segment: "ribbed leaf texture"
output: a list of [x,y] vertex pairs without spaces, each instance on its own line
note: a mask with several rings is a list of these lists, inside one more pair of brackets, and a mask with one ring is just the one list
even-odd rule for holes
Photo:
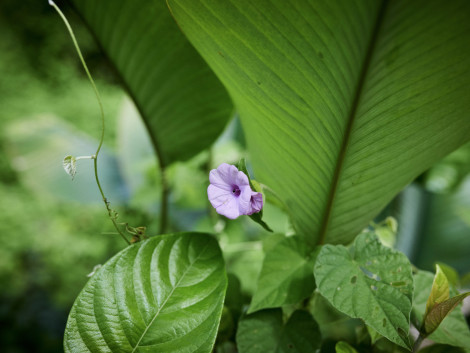
[[347,243],[407,184],[438,160],[470,139],[470,101],[467,88],[470,84],[469,46],[470,26],[470,2],[466,0],[395,0],[391,1],[363,0],[301,0],[292,2],[281,0],[200,0],[168,0],[169,7],[180,27],[226,86],[240,114],[258,181],[271,187],[284,201],[291,213],[297,234],[307,236],[311,243]]
[[216,336],[222,311],[227,283],[223,259],[217,241],[209,235],[193,233],[181,233],[155,237],[142,243],[131,246],[120,252],[104,265],[92,278],[80,294],[73,306],[65,331],[64,346],[66,352],[211,352]]
[[148,128],[161,164],[165,166],[175,161],[188,159],[210,145],[222,131],[230,117],[233,108],[229,97],[222,85],[196,51],[181,33],[171,16],[164,1],[147,1],[141,0],[125,1],[103,0],[71,0],[75,7],[86,23],[120,76],[125,87],[134,101]]

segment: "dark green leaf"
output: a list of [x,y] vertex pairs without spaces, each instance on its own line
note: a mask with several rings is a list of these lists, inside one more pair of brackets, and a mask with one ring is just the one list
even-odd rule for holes
[[312,269],[315,262],[315,256],[319,251],[312,253],[302,238],[295,236],[286,238],[280,242],[270,251],[266,254],[258,281],[256,290],[248,312],[251,313],[262,309],[280,307],[286,304],[295,304],[311,295],[315,287]]
[[237,343],[240,353],[264,353],[268,352],[287,353],[309,353],[313,352],[320,347],[321,341],[321,337],[318,326],[309,313],[299,310],[294,312],[284,325],[282,318],[282,312],[279,308],[261,311],[247,316],[241,320],[237,334]]
[[317,286],[319,291],[334,307],[352,317],[361,319],[379,333],[393,342],[406,348],[410,348],[410,343],[408,338],[409,326],[409,317],[412,303],[413,287],[413,281],[410,263],[404,254],[382,245],[376,236],[371,233],[362,233],[356,239],[351,250],[343,246],[324,245],[318,256],[314,271]]
[[440,324],[466,297],[470,295],[470,292],[466,292],[448,299],[444,301],[433,306],[428,313],[425,318],[424,323],[424,331],[426,334],[430,334],[435,331]]
[[172,352],[181,352],[181,346],[190,351],[211,352],[215,339],[221,315],[227,282],[222,255],[215,239],[208,235],[193,233],[181,233],[155,237],[124,249],[104,265],[91,279],[78,297],[72,309],[65,332],[64,345],[66,352],[149,352],[153,351]]
[[291,212],[296,233],[307,237],[311,243],[348,243],[407,184],[440,159],[470,139],[470,101],[467,90],[470,85],[470,72],[469,68],[470,2],[466,0],[445,1],[441,0],[347,1],[302,0],[293,2],[281,0],[200,0],[168,0],[169,6],[180,27],[226,86],[240,114],[256,176],[280,196]]
[[115,68],[129,94],[133,99],[147,126],[161,164],[166,166],[175,161],[188,159],[209,146],[222,131],[231,114],[232,107],[226,91],[215,76],[181,33],[171,16],[164,1],[150,1],[138,0],[119,2],[111,0],[72,0],[78,12],[85,21]]

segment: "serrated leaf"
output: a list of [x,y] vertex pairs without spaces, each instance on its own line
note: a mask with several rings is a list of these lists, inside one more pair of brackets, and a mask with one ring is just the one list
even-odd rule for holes
[[438,303],[433,306],[430,310],[425,317],[424,324],[424,331],[426,335],[428,335],[435,331],[441,323],[466,297],[470,295],[470,292],[466,292]]
[[432,308],[437,304],[446,301],[449,297],[449,283],[444,273],[439,265],[436,265],[436,272],[431,289],[431,291],[426,304],[426,308],[424,316],[426,317]]
[[65,352],[148,352],[152,351],[173,352],[181,352],[181,346],[190,351],[211,352],[219,325],[227,283],[222,255],[215,239],[208,235],[195,233],[181,233],[156,237],[128,247],[112,258],[92,277],[75,302],[68,320],[64,340]]
[[258,280],[257,287],[248,312],[251,313],[262,309],[280,307],[286,304],[295,304],[311,295],[315,287],[312,269],[315,262],[315,258],[318,251],[311,252],[302,238],[295,236],[285,238],[266,254]]
[[348,1],[301,0],[293,2],[282,0],[200,0],[168,0],[169,7],[180,27],[226,86],[239,112],[257,178],[280,195],[290,211],[296,234],[307,237],[311,243],[349,243],[388,202],[406,185],[447,154],[470,140],[470,102],[467,92],[470,81],[468,66],[470,26],[468,19],[470,4],[467,0],[444,1],[440,0]]
[[76,174],[76,158],[70,155],[65,156],[63,162],[63,167],[66,173],[72,177],[72,181],[73,180]]
[[225,89],[196,51],[181,33],[168,10],[165,1],[152,1],[138,0],[119,2],[112,0],[72,0],[73,4],[80,15],[85,21],[114,67],[145,122],[161,166],[165,167],[176,161],[188,159],[211,145],[224,128],[232,113],[232,105]]
[[[466,348],[470,348],[470,331],[459,306],[454,310],[442,321],[438,328],[427,338],[437,343],[447,344]],[[432,285],[434,274],[424,271],[420,271],[414,275],[415,290],[414,291],[412,316],[414,324],[419,328],[422,324],[426,305],[430,289]],[[451,287],[450,291],[450,295],[456,295],[457,294]]]
[[281,309],[268,309],[244,317],[240,322],[236,338],[238,348],[240,353],[264,353],[268,352],[287,353],[309,353],[313,352],[320,347],[321,341],[321,335],[317,324],[309,313],[305,311],[298,310],[294,312],[286,323],[283,323]]
[[335,349],[336,353],[357,353],[357,350],[350,345],[346,342],[345,341],[341,341],[336,344]]
[[359,318],[389,340],[405,348],[410,348],[410,342],[408,337],[413,290],[413,281],[410,263],[405,255],[397,251],[382,245],[373,233],[362,233],[356,239],[350,250],[341,245],[327,245],[323,246],[317,258],[314,271],[318,290],[335,308],[354,318]]

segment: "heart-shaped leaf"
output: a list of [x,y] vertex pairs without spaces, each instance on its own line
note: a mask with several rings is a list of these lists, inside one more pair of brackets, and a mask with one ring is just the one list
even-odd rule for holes
[[315,256],[318,252],[312,253],[306,245],[302,238],[297,237],[287,237],[280,242],[270,251],[266,254],[261,272],[258,279],[257,288],[250,306],[249,313],[262,309],[280,307],[286,304],[295,304],[312,294],[315,287],[312,269],[315,262]]
[[91,279],[78,297],[72,308],[65,332],[64,345],[66,352],[182,352],[182,346],[186,351],[211,352],[216,336],[221,315],[227,282],[222,255],[215,239],[206,234],[188,233],[182,233],[155,237],[124,249],[104,265]]
[[470,71],[468,67],[470,26],[470,2],[466,0],[444,1],[440,0],[346,1],[301,0],[293,2],[282,0],[168,0],[169,7],[180,27],[226,86],[240,114],[257,179],[275,191],[283,200],[291,212],[296,233],[308,237],[311,243],[348,243],[403,187],[444,156],[470,139],[470,101],[467,90],[470,85]]
[[171,16],[164,1],[150,1],[141,0],[125,1],[103,0],[72,0],[73,4],[92,32],[115,68],[129,94],[135,103],[148,128],[161,165],[166,166],[175,161],[188,159],[210,145],[222,131],[231,114],[232,105],[224,88],[199,55],[181,33]]
[[357,237],[351,249],[342,246],[324,245],[317,258],[314,271],[317,287],[320,293],[337,309],[352,317],[361,319],[379,333],[393,342],[406,348],[411,348],[408,336],[410,323],[410,314],[412,306],[413,282],[410,263],[405,255],[399,252],[382,245],[373,233],[363,233]]
[[271,309],[261,311],[247,316],[240,321],[236,339],[238,348],[240,353],[264,353],[268,352],[287,353],[309,353],[314,352],[320,347],[321,341],[321,335],[317,324],[309,313],[305,311],[298,310],[293,313],[286,323],[283,323],[281,309]]

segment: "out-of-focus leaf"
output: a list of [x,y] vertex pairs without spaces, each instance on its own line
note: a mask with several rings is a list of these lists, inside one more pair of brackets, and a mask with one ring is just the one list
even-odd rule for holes
[[341,341],[337,343],[335,347],[336,353],[357,353],[357,350],[350,345],[346,342],[345,341]]
[[409,327],[409,315],[411,311],[413,290],[413,280],[409,261],[404,254],[382,245],[373,233],[363,233],[358,236],[350,250],[341,245],[327,245],[323,246],[317,258],[314,271],[317,286],[319,291],[334,307],[352,317],[362,319],[368,325],[393,342],[405,348],[411,348],[408,335]]
[[179,26],[227,87],[240,115],[257,178],[280,195],[293,216],[293,224],[297,234],[308,238],[311,243],[348,243],[404,186],[446,155],[470,140],[470,102],[466,89],[470,84],[470,71],[468,67],[470,24],[470,2],[463,0],[447,2],[441,0],[349,1],[298,1],[202,0],[168,0],[169,6]]
[[[461,310],[461,306],[460,305],[448,315],[437,328],[428,338],[436,343],[447,344],[466,348],[470,348],[470,331]],[[413,301],[412,319],[416,327],[421,327],[423,320],[425,309],[429,294],[433,281],[433,274],[425,271],[419,271],[414,277],[415,288],[414,292]],[[450,288],[450,295],[453,296],[457,295],[456,291]]]
[[165,167],[175,161],[188,159],[210,145],[222,131],[231,115],[232,107],[229,97],[219,81],[181,33],[171,16],[164,1],[151,2],[142,0],[119,2],[112,0],[104,0],[97,2],[93,0],[72,0],[73,4],[92,32],[115,68],[128,92],[134,101],[148,128],[161,165]]
[[266,254],[261,272],[258,279],[257,287],[248,312],[251,313],[262,309],[280,307],[286,304],[295,304],[311,295],[315,287],[314,279],[312,270],[318,250],[312,253],[306,245],[302,238],[295,236],[285,238]]
[[216,336],[222,311],[227,282],[222,255],[215,239],[208,235],[195,233],[181,233],[156,237],[126,248],[111,259],[93,276],[76,300],[71,311],[65,332],[64,347],[66,352],[148,352],[152,351],[173,352],[181,352],[181,346],[190,351],[211,352]]
[[283,323],[281,309],[268,309],[244,317],[240,322],[237,334],[237,343],[240,353],[264,353],[268,352],[289,353],[308,353],[315,352],[320,347],[321,341],[321,335],[317,324],[308,312],[299,310],[295,311],[290,317],[286,323]]

